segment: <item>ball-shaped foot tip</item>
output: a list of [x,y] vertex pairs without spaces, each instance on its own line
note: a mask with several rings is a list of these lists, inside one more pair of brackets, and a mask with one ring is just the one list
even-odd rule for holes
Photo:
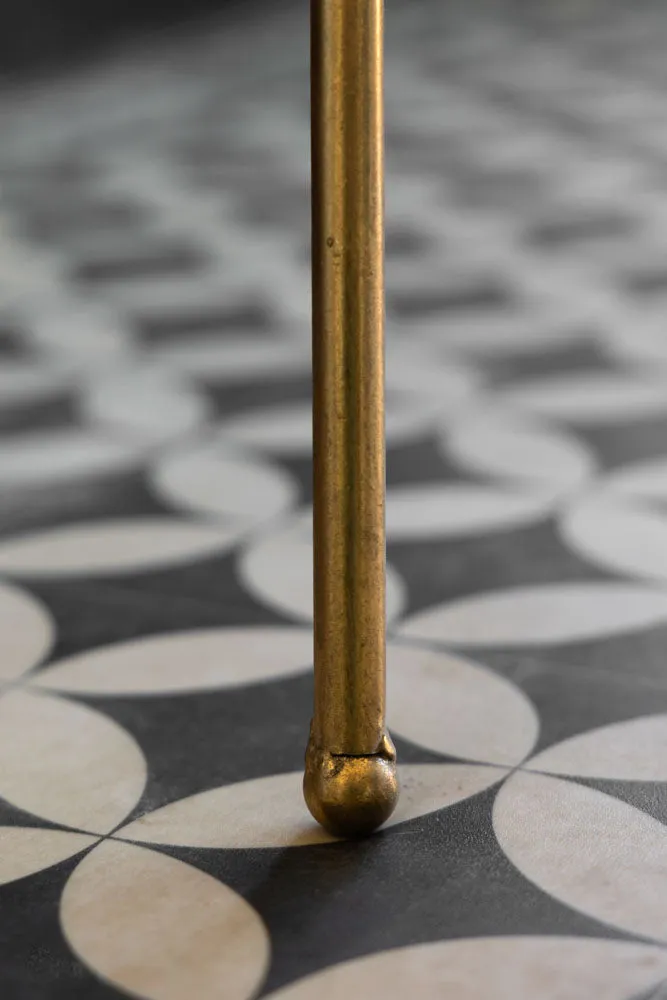
[[333,755],[310,743],[307,754],[304,782],[304,796],[311,815],[333,836],[348,838],[366,836],[382,825],[393,812],[398,798],[398,786],[395,751],[389,738],[385,736],[377,753],[364,756]]

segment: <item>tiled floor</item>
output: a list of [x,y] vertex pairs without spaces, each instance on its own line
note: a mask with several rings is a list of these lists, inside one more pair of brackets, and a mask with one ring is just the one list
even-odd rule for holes
[[3,999],[304,1000],[656,1000],[667,995],[667,447],[667,10],[656,5],[560,5],[490,14],[415,0],[388,7],[388,486],[389,722],[401,759],[402,801],[386,831],[362,843],[331,842],[307,819],[299,790],[311,695],[307,25],[304,5],[126,54],[53,85],[6,93],[0,104],[0,576],[0,995]]

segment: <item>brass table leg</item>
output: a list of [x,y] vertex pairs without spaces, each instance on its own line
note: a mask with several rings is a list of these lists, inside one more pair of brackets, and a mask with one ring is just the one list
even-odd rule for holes
[[304,782],[305,799],[313,816],[332,833],[348,836],[369,833],[387,819],[394,807],[398,791],[394,748],[385,728],[385,567],[384,323],[383,65],[383,0],[311,0],[312,214],[314,465],[315,700]]

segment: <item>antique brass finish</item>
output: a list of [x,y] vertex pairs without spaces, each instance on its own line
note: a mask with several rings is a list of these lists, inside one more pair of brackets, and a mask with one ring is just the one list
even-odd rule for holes
[[385,511],[384,376],[383,9],[382,0],[311,0],[312,207],[314,450],[315,700],[304,782],[305,799],[313,816],[335,835],[368,834],[390,816],[397,797],[395,752],[385,728]]

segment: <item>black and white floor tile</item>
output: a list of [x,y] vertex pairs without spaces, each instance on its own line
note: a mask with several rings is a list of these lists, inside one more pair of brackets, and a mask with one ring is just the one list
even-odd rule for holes
[[0,997],[54,1000],[252,1000],[367,1000],[654,1000],[667,994],[667,235],[667,13],[660,4],[445,5],[396,1],[387,10],[388,517],[389,721],[401,758],[402,803],[385,830],[363,843],[335,842],[310,822],[301,800],[300,779],[311,701],[311,555],[307,14],[302,4],[135,49],[51,83],[0,97]]

